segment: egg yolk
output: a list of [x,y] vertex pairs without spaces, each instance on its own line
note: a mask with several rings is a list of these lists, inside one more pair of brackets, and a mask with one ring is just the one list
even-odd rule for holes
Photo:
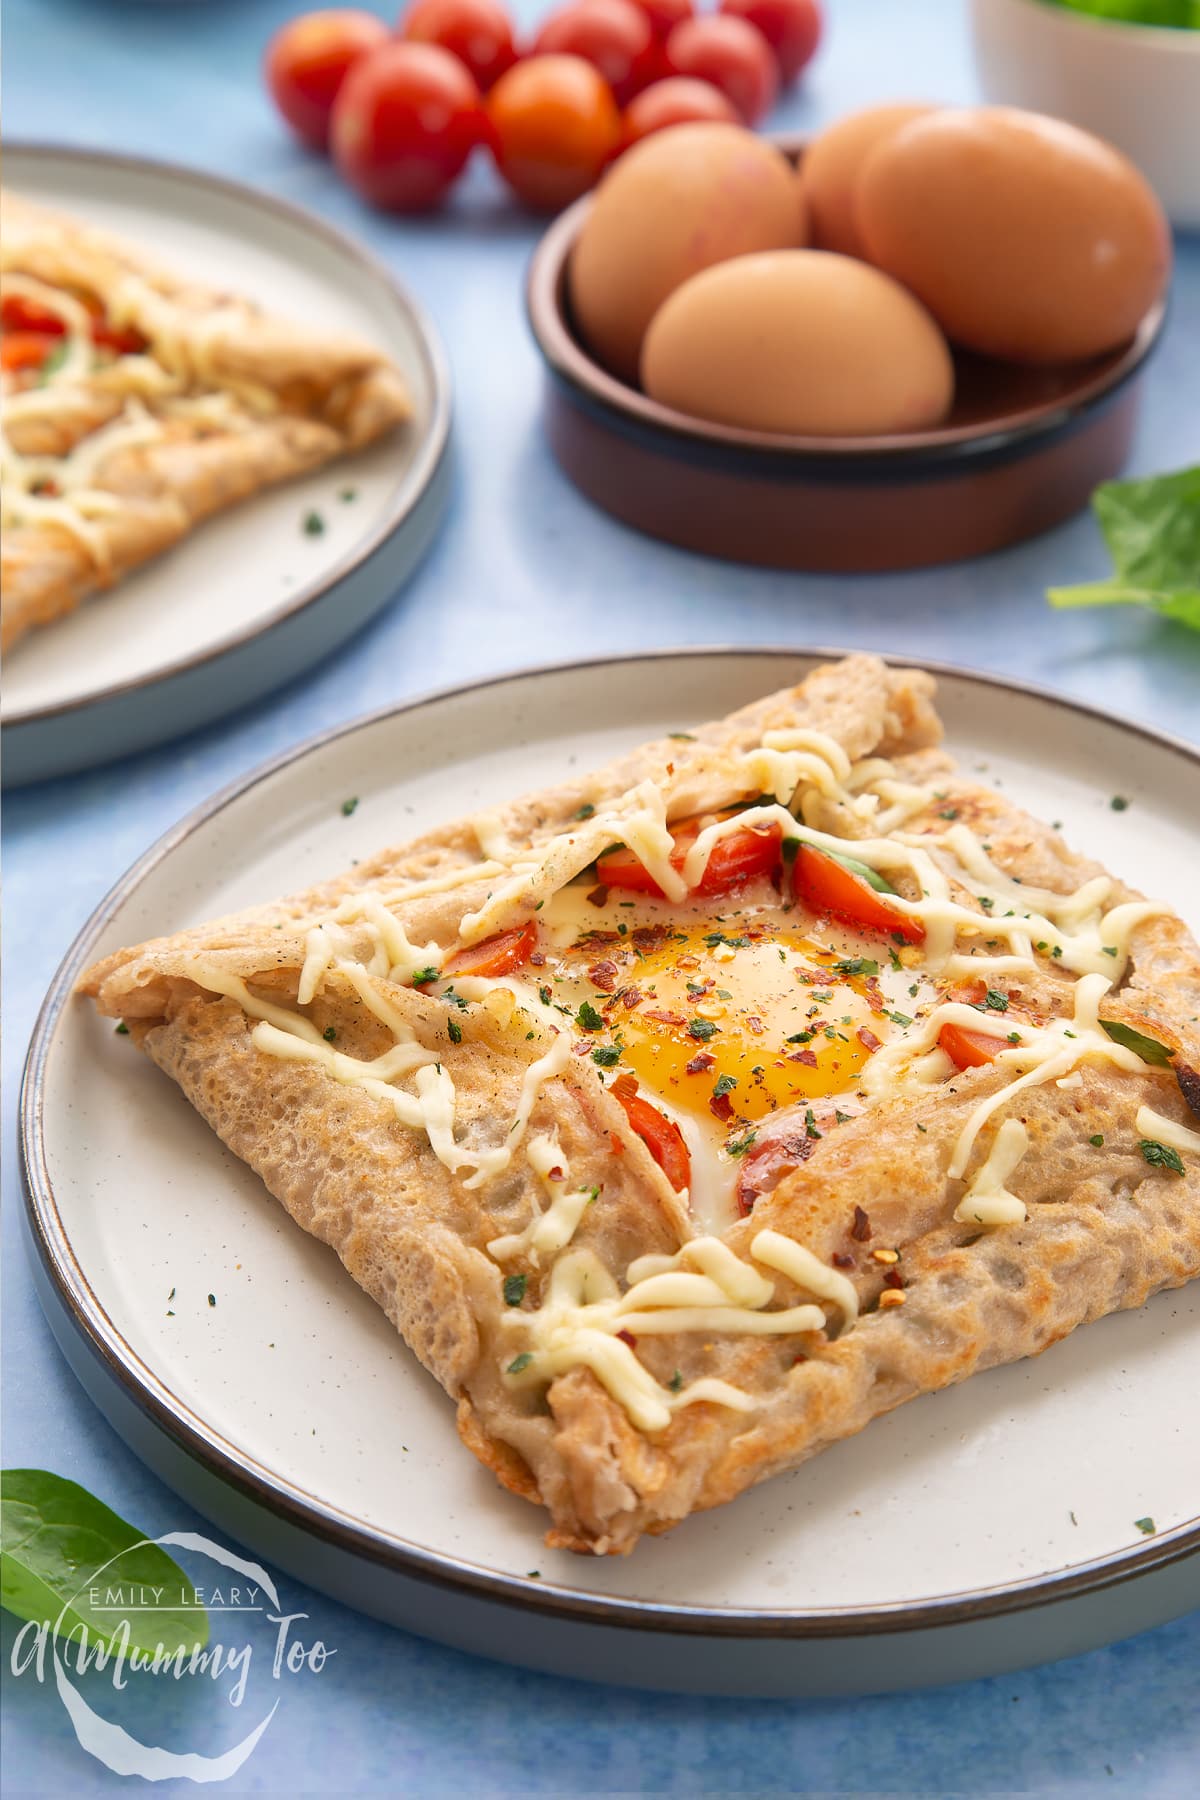
[[762,1119],[771,1112],[854,1088],[859,1071],[887,1032],[887,1010],[873,959],[848,956],[784,926],[730,921],[718,926],[705,921],[631,927],[624,936],[597,930],[571,946],[556,965],[556,996],[580,998],[576,1017],[595,1042],[596,1061],[636,1076],[648,1092],[727,1130]]

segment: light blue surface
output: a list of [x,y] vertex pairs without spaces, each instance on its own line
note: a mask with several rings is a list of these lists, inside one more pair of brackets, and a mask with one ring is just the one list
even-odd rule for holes
[[[318,729],[424,688],[527,662],[669,643],[729,641],[860,645],[952,660],[1028,677],[1185,735],[1200,736],[1200,637],[1122,611],[1051,615],[1041,598],[1044,585],[1099,577],[1106,559],[1087,516],[1009,553],[938,572],[851,579],[776,575],[705,562],[631,535],[589,508],[556,472],[539,436],[539,369],[522,320],[521,275],[538,227],[507,208],[482,167],[444,218],[415,224],[368,217],[319,162],[285,139],[258,87],[257,58],[290,0],[235,0],[175,7],[79,0],[7,0],[6,93],[8,134],[165,156],[256,182],[362,235],[410,284],[442,330],[457,378],[458,494],[439,546],[393,610],[319,673],[227,724],[151,755],[7,799],[5,1465],[46,1465],[82,1481],[149,1532],[204,1527],[124,1449],[67,1373],[38,1309],[18,1245],[14,1126],[20,1062],[38,1004],[63,950],[107,888],[156,836],[221,784]],[[322,1673],[292,1684],[268,1733],[226,1792],[349,1795],[698,1793],[1179,1795],[1195,1791],[1200,1617],[1053,1668],[933,1693],[840,1702],[744,1703],[651,1697],[517,1673],[390,1632],[286,1581],[282,1596],[337,1653]],[[837,0],[827,45],[802,94],[777,113],[779,124],[809,125],[869,101],[900,96],[969,99],[974,89],[961,9],[947,0]],[[1200,454],[1200,241],[1181,245],[1171,326],[1149,376],[1134,469],[1178,467]],[[54,1690],[25,1677],[7,1683],[6,1792],[86,1795],[131,1786],[82,1754]],[[151,1741],[215,1754],[252,1725],[194,1681],[159,1690],[134,1727]],[[4,1619],[5,1668],[15,1632]]]

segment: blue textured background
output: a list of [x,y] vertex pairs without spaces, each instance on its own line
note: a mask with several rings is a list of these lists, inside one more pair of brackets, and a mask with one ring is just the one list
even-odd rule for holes
[[[17,1241],[14,1127],[18,1070],[37,1005],[62,952],[102,894],[154,837],[220,784],[320,727],[435,684],[541,659],[686,641],[837,642],[946,658],[1035,679],[1181,733],[1200,735],[1200,638],[1125,611],[1051,615],[1041,598],[1045,584],[1100,577],[1106,558],[1087,516],[1006,554],[928,574],[844,579],[778,575],[706,562],[632,536],[586,506],[551,465],[537,426],[538,366],[521,317],[521,273],[539,228],[506,206],[486,169],[475,168],[449,213],[421,224],[368,217],[319,160],[293,147],[274,119],[257,82],[260,50],[291,0],[219,0],[187,5],[118,4],[116,0],[7,0],[6,106],[9,134],[165,156],[256,182],[363,236],[409,283],[441,328],[456,374],[459,477],[453,510],[434,554],[388,614],[317,674],[219,727],[153,754],[11,797],[7,804],[5,1465],[47,1465],[82,1481],[149,1532],[204,1526],[133,1459],[73,1383],[39,1313]],[[650,1697],[521,1674],[392,1633],[286,1581],[283,1597],[337,1653],[322,1673],[289,1686],[278,1717],[229,1791],[286,1795],[699,1793],[1177,1795],[1196,1792],[1200,1618],[1052,1668],[932,1693],[838,1702],[752,1703]],[[975,91],[962,9],[953,0],[833,0],[827,44],[805,85],[772,123],[809,126],[863,103],[903,95],[962,101]],[[1150,373],[1133,467],[1141,472],[1179,466],[1200,454],[1200,241],[1181,243],[1171,327]],[[98,1795],[128,1786],[80,1752],[55,1692],[27,1675],[6,1685],[5,1782],[7,1793]],[[214,1753],[250,1727],[216,1693],[193,1682],[160,1688],[138,1716],[148,1740]],[[5,1665],[15,1632],[6,1616]]]

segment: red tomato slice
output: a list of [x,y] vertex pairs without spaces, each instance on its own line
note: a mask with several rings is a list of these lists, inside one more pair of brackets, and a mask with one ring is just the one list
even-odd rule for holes
[[639,1097],[637,1079],[630,1074],[622,1074],[609,1090],[623,1107],[632,1130],[645,1144],[651,1155],[676,1190],[681,1191],[690,1186],[690,1160],[685,1141],[679,1127],[650,1103]]
[[793,879],[796,893],[814,910],[829,913],[869,931],[901,935],[908,943],[923,942],[927,933],[921,921],[902,912],[836,859],[807,844],[801,844],[795,861]]
[[947,1023],[941,1028],[938,1039],[939,1045],[951,1058],[959,1069],[983,1066],[993,1061],[1004,1045],[1003,1039],[981,1032],[977,1032],[953,1023]]
[[[5,331],[28,332],[59,338],[65,335],[66,327],[58,315],[23,296],[9,295],[3,299],[0,317]],[[120,353],[131,353],[144,350],[147,341],[137,329],[113,327],[104,317],[98,299],[90,295],[80,295],[80,299],[92,316],[91,334],[95,343]]]
[[32,332],[55,336],[65,335],[65,325],[57,315],[24,296],[11,294],[4,296],[0,306],[0,320],[5,331]]
[[119,328],[111,325],[104,318],[97,318],[92,325],[92,339],[97,346],[109,349],[118,354],[135,354],[143,352],[147,346],[147,339],[134,327]]
[[[701,880],[692,891],[700,897],[712,897],[726,893],[733,887],[756,876],[769,875],[779,866],[781,851],[781,830],[776,824],[747,828],[720,839],[714,847]],[[662,890],[635,855],[624,846],[601,857],[597,864],[600,884],[662,897]],[[698,821],[687,823],[671,833],[676,847],[669,858],[673,867],[681,870],[686,856],[701,828]]]
[[51,334],[24,330],[6,332],[0,345],[0,364],[6,372],[14,372],[40,368],[58,340]]
[[526,963],[537,945],[537,925],[531,920],[525,926],[504,931],[456,953],[442,969],[441,976],[473,976],[496,977],[511,973]]

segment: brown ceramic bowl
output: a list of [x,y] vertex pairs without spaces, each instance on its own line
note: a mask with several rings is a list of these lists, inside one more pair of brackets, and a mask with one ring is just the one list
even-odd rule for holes
[[[546,365],[545,424],[552,451],[568,476],[595,504],[642,532],[706,554],[775,567],[838,572],[891,570],[936,564],[990,552],[1050,528],[1086,505],[1096,484],[1120,472],[1130,449],[1144,366],[1162,331],[1166,300],[1149,312],[1130,344],[1085,364],[1033,370],[956,352],[956,399],[947,424],[929,432],[845,439],[776,435],[711,424],[660,405],[608,373],[585,350],[572,321],[566,275],[569,256],[591,203],[586,196],[554,221],[532,256],[526,299],[533,333]],[[798,160],[795,140],[782,144]]]

